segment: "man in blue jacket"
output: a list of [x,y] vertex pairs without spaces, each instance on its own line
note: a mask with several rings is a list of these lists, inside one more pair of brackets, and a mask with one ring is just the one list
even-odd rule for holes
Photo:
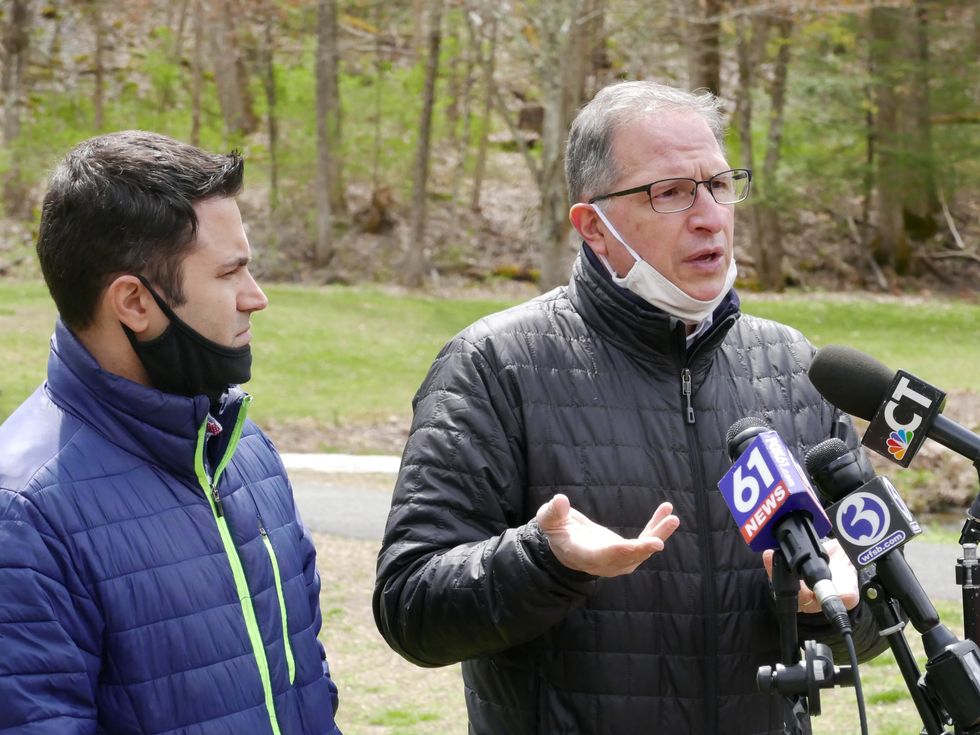
[[299,518],[281,459],[269,440],[246,416],[251,398],[237,386],[250,378],[250,317],[269,303],[249,271],[250,251],[235,198],[242,188],[243,162],[239,154],[214,155],[157,134],[133,131],[95,137],[75,147],[55,171],[43,205],[37,248],[43,274],[60,314],[51,343],[47,379],[0,428],[0,733],[114,733],[329,735],[340,733],[333,720],[338,698],[320,642],[319,581],[312,542]]

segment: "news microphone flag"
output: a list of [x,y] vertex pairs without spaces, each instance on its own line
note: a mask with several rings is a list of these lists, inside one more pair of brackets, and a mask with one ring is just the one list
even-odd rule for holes
[[820,504],[802,469],[778,434],[773,431],[764,431],[753,439],[718,484],[720,490],[746,543],[755,551],[780,548],[774,532],[778,523],[773,520],[801,510],[811,517],[814,529],[819,537],[825,536],[831,527],[830,521]]
[[886,553],[903,545],[920,533],[921,528],[890,481],[883,477],[877,476],[827,509],[828,515],[832,519],[835,535],[848,557],[858,567],[865,567]]
[[[825,399],[843,411],[871,422],[863,440],[864,445],[904,467],[909,464],[926,436],[974,462],[980,461],[980,436],[942,415],[945,399],[943,391],[901,370],[895,373],[874,358],[853,348],[839,345],[828,345],[818,350],[808,370],[809,379]],[[980,506],[975,512],[980,517]]]
[[884,399],[870,423],[862,441],[864,445],[881,455],[904,467],[908,466],[926,438],[928,429],[932,426],[944,406],[946,393],[903,370],[898,370]]

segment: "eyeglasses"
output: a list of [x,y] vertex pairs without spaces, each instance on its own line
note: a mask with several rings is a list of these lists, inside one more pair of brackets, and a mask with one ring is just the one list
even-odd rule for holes
[[640,186],[591,198],[590,204],[601,200],[643,192],[647,193],[652,209],[659,213],[675,213],[684,211],[692,207],[695,203],[699,185],[704,184],[715,202],[724,205],[734,204],[742,201],[749,197],[752,174],[750,169],[733,169],[718,173],[706,180],[700,181],[689,178],[673,178],[660,180]]

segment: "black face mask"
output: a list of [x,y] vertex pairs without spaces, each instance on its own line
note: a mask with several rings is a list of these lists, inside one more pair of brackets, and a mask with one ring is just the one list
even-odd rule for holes
[[153,386],[163,392],[186,396],[207,395],[214,407],[229,386],[249,381],[251,362],[250,344],[235,348],[221,345],[206,338],[181,320],[153,289],[144,277],[137,275],[171,323],[160,336],[148,341],[139,341],[131,329],[123,324],[123,328],[134,350],[144,367]]

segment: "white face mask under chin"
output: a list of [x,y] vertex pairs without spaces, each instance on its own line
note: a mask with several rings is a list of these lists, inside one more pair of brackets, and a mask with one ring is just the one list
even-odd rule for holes
[[731,260],[724,285],[716,296],[707,301],[695,299],[684,292],[638,255],[620,235],[598,206],[592,205],[593,209],[608,229],[633,257],[635,262],[625,277],[618,276],[605,258],[601,257],[612,278],[613,282],[639,296],[652,305],[672,315],[690,325],[698,324],[711,315],[734,284],[738,270],[733,256]]

